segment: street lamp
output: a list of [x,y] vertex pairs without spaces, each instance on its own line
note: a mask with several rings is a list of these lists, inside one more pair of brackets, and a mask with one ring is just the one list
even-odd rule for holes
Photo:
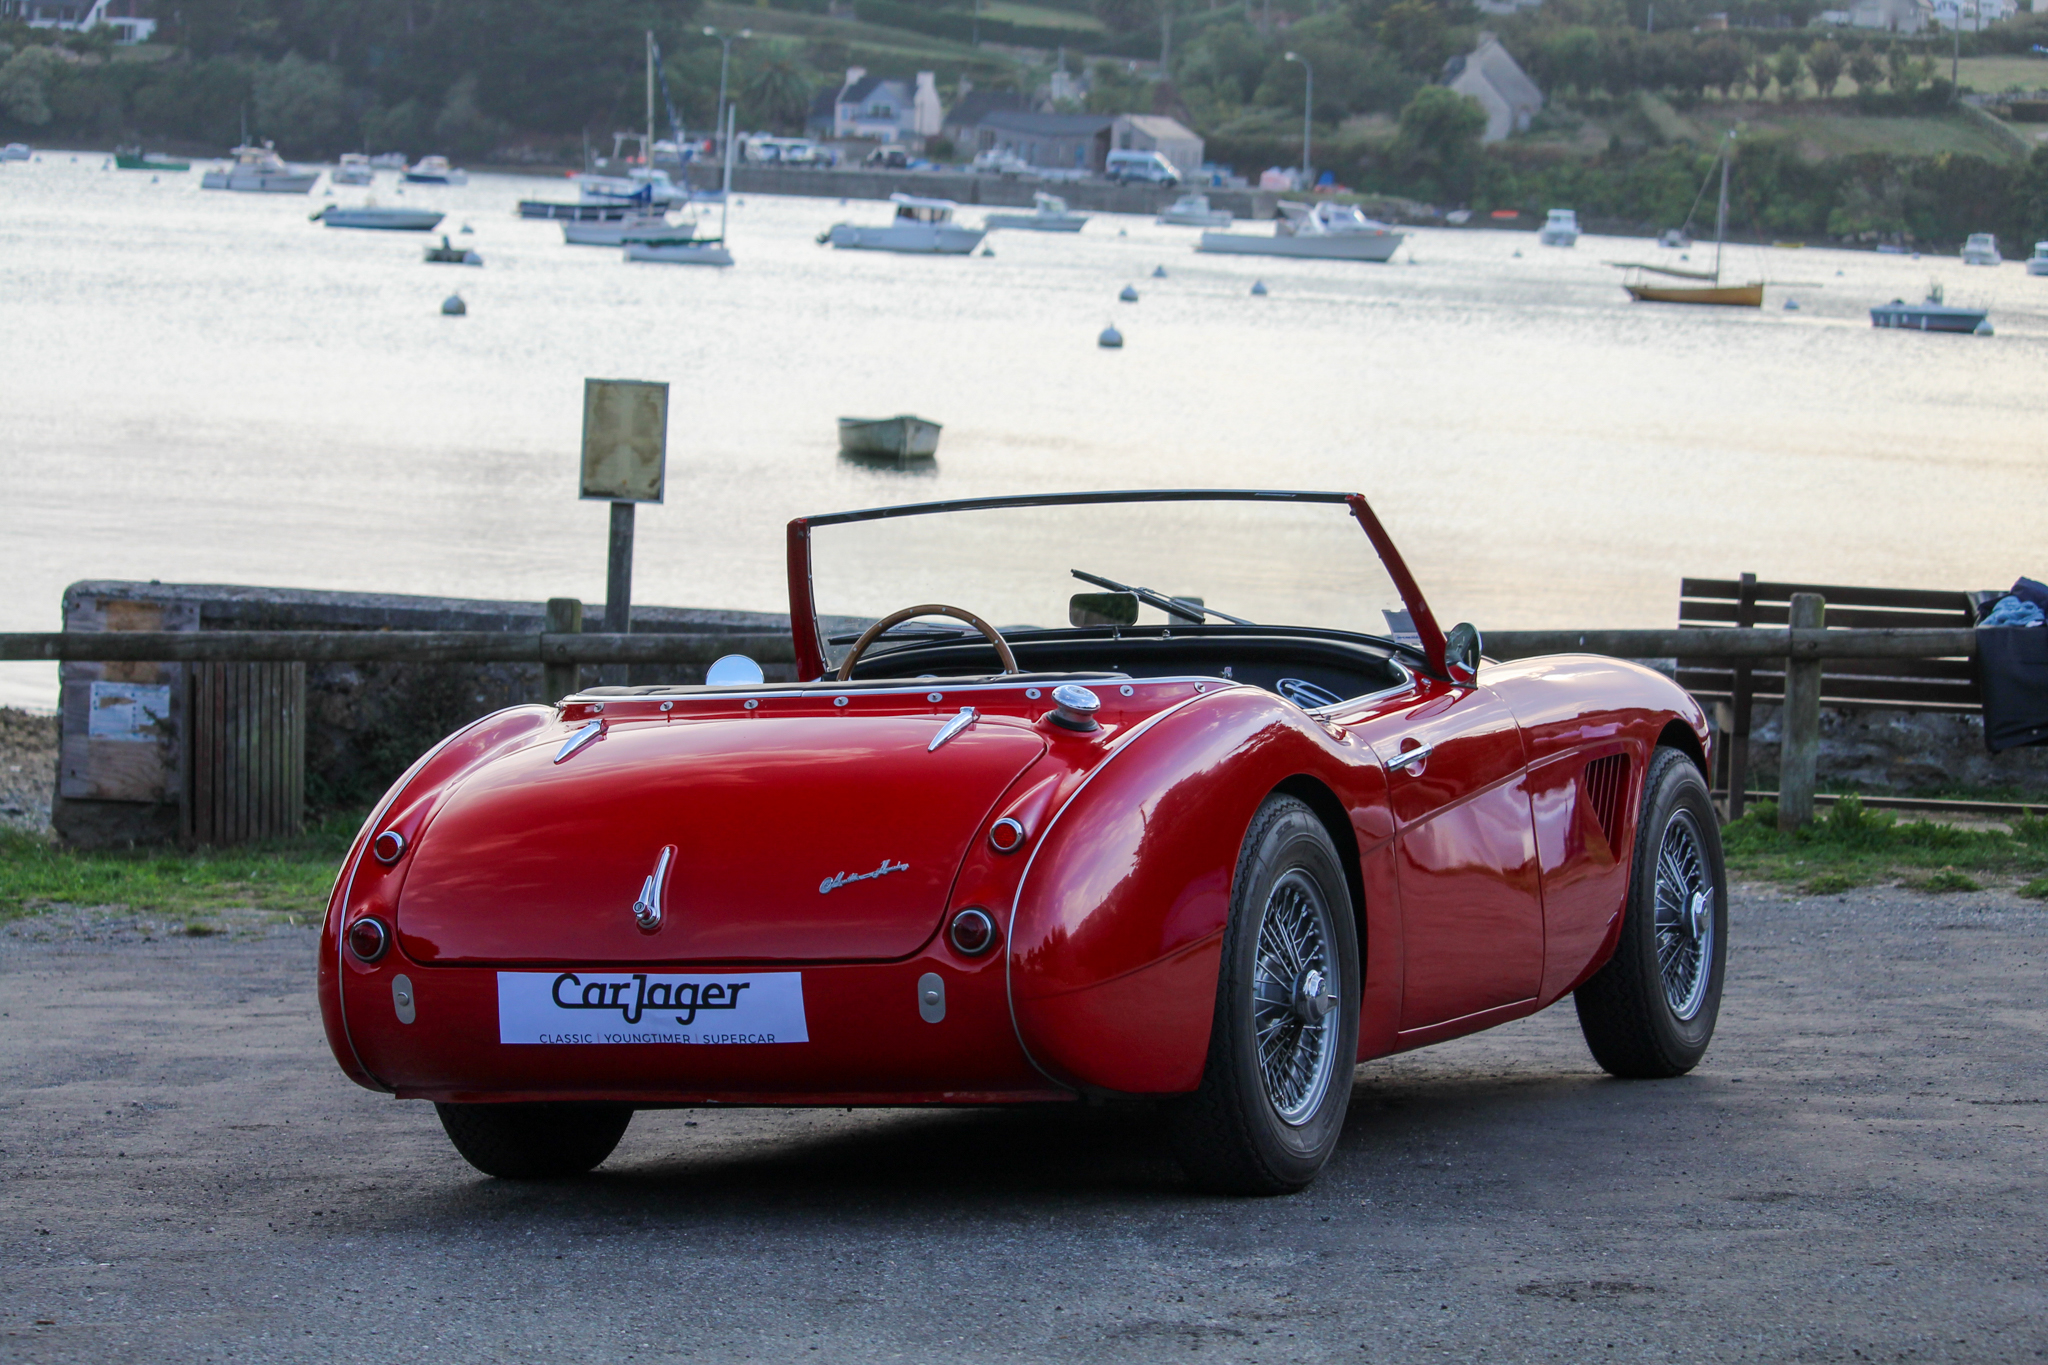
[[725,146],[724,130],[728,72],[731,46],[736,39],[751,39],[751,29],[742,29],[736,34],[722,34],[715,27],[707,26],[702,29],[704,36],[720,42],[722,47],[720,83],[717,106],[716,136],[720,144],[721,164],[729,155],[729,148]]
[[1310,188],[1311,121],[1313,104],[1313,71],[1309,62],[1294,51],[1284,53],[1284,60],[1302,65],[1306,76],[1306,88],[1304,108],[1304,123],[1302,161],[1303,189]]

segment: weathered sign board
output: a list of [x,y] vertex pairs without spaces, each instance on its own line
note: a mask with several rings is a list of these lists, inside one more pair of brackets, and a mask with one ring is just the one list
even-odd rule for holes
[[668,397],[668,383],[651,381],[586,379],[580,490],[583,499],[617,502],[662,502],[664,498]]

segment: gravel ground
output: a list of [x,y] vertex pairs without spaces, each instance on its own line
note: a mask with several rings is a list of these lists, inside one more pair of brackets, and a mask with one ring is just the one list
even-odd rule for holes
[[1343,1145],[1319,1183],[1295,1198],[1238,1202],[1189,1193],[1141,1114],[1104,1110],[1014,1112],[676,1111],[640,1115],[617,1154],[591,1178],[540,1186],[493,1183],[456,1159],[429,1110],[349,1085],[325,1055],[312,994],[310,933],[252,923],[222,938],[163,938],[146,922],[83,911],[0,929],[0,1359],[34,1361],[659,1361],[792,1360],[2036,1360],[2048,1355],[2048,1149],[2045,1145],[2048,909],[2001,893],[1928,897],[1894,889],[1806,899],[1748,887],[1735,900],[1730,981],[1716,1047],[1693,1077],[1655,1084],[1608,1081],[1589,1064],[1569,1006],[1478,1037],[1361,1068]]
[[49,829],[56,774],[58,747],[58,717],[0,706],[0,827],[12,827],[42,833]]

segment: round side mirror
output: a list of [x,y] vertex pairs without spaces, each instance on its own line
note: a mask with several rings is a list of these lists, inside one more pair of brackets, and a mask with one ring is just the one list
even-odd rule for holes
[[744,686],[761,684],[766,680],[761,665],[744,654],[729,654],[714,661],[707,669],[705,681],[708,686]]
[[1469,623],[1458,623],[1445,636],[1446,661],[1452,684],[1475,687],[1481,652],[1481,637],[1477,629]]

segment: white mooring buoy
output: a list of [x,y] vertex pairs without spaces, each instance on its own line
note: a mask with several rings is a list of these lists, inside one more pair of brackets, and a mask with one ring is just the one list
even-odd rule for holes
[[466,316],[466,305],[460,294],[452,294],[442,302],[441,308],[442,314],[448,316]]
[[1167,274],[1163,265],[1157,265],[1152,273],[1152,278],[1166,278]]
[[1128,284],[1120,291],[1119,298],[1121,302],[1138,302],[1139,295],[1134,286]]
[[1788,298],[1783,302],[1783,309],[1787,311],[1797,311],[1801,308],[1799,303],[1796,299]]
[[1099,336],[1098,341],[1099,348],[1116,349],[1123,347],[1123,337],[1120,331],[1113,325],[1105,328]]
[[1263,281],[1255,281],[1249,292],[1254,296],[1266,296],[1269,292],[1267,287]]
[[1973,330],[1973,334],[1982,337],[1989,337],[1994,335],[1994,329],[1988,318],[1979,322]]

